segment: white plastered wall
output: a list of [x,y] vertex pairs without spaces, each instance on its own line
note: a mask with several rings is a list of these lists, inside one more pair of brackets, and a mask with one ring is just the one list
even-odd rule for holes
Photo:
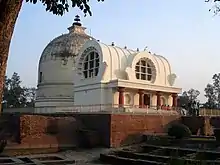
[[[146,84],[151,84],[159,86],[172,87],[173,84],[169,83],[168,77],[173,74],[175,76],[171,71],[171,67],[168,61],[164,57],[157,55],[152,54],[146,51],[140,52],[133,51],[128,49],[123,49],[116,46],[110,46],[99,42],[95,40],[88,40],[84,45],[80,51],[78,57],[76,61],[76,69],[74,72],[74,92],[75,104],[79,105],[80,104],[84,105],[95,104],[118,104],[118,92],[112,89],[107,91],[113,96],[106,96],[106,90],[102,89],[103,90],[93,89],[93,84],[106,85],[113,80],[126,80],[131,82],[135,84],[135,82],[140,83]],[[80,66],[83,62],[84,53],[88,48],[92,48],[99,54],[100,62],[100,66],[98,75],[96,77],[84,79],[83,74],[78,74],[80,71]],[[144,80],[140,80],[136,79],[135,72],[135,64],[142,58],[146,58],[150,59],[153,63],[156,69],[156,78],[154,82],[148,82]],[[139,101],[139,96],[137,92],[129,91],[131,95],[133,105],[138,105]],[[152,93],[157,91],[152,91],[151,98],[151,105],[156,106],[156,102],[157,96]],[[78,90],[82,88],[85,90],[95,91],[85,95]],[[170,97],[165,95],[166,104],[171,104],[172,101]],[[88,101],[89,102],[81,101],[84,99],[86,100],[95,95],[97,95],[97,97]],[[106,97],[110,98],[112,99],[106,99]],[[125,93],[125,95],[129,93]]]
[[[59,58],[50,59],[49,60],[50,56],[46,56],[44,60],[39,63],[38,78],[38,87],[36,95],[37,97],[36,99],[37,101],[35,105],[37,107],[47,106],[51,106],[51,104],[58,106],[63,105],[70,106],[68,105],[73,105],[73,70],[74,60],[72,57],[68,57],[66,65],[63,65],[63,61]],[[42,73],[42,81],[40,82],[39,83],[40,73]],[[53,99],[52,103],[49,101]]]
[[[131,74],[128,74],[129,78],[130,81],[135,82],[135,81],[138,82],[149,84],[147,83],[163,86],[167,86],[169,87],[173,85],[174,84],[170,84],[169,80],[169,76],[174,76],[176,75],[171,72],[171,67],[169,63],[164,57],[157,55],[152,54],[146,51],[145,51],[129,56],[129,63],[127,68],[126,69],[127,73],[129,73]],[[144,80],[137,80],[135,74],[135,67],[138,61],[143,58],[146,58],[151,60],[153,63],[156,69],[156,78],[154,82],[148,82]]]

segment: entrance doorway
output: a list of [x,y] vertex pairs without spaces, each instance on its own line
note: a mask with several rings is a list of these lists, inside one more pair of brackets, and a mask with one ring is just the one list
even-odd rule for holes
[[144,94],[144,106],[150,106],[150,94]]

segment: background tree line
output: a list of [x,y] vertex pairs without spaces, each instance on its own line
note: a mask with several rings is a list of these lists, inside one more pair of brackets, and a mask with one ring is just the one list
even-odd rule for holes
[[[204,108],[215,109],[220,109],[220,73],[219,73],[212,75],[212,83],[208,83],[204,90],[205,94],[205,96],[207,99],[207,101],[203,104],[200,105]],[[178,105],[179,106],[187,108],[189,104],[195,101],[198,102],[198,96],[200,95],[200,91],[191,88],[190,90],[186,91],[183,92],[182,95],[179,96]]]
[[35,98],[36,94],[36,88],[34,87],[26,88],[28,87],[21,86],[22,81],[20,79],[20,75],[19,77],[18,73],[14,72],[11,78],[5,76],[5,81],[3,93],[3,108],[15,108],[30,107],[34,107]]

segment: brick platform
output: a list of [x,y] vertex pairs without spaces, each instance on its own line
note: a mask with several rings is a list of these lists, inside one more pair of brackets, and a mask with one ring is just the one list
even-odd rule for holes
[[[90,139],[90,142],[95,142],[94,137],[99,139],[99,145],[106,147],[118,147],[127,144],[132,143],[133,140],[138,140],[143,133],[166,133],[168,125],[177,122],[185,124],[195,133],[202,130],[204,135],[212,135],[212,126],[209,125],[211,117],[181,117],[177,115],[154,115],[132,114],[128,113],[120,114],[116,113],[110,114],[81,114],[70,114],[48,115],[44,114],[40,115],[15,115],[7,116],[8,124],[6,127],[11,134],[10,142],[19,143],[19,146],[25,146],[31,148],[34,146],[50,146],[57,146],[57,151],[62,146],[73,146],[77,147],[79,144],[79,139],[82,139],[81,134],[79,136],[79,131],[85,130],[87,140]],[[9,148],[11,149],[9,144]]]
[[111,147],[117,147],[131,143],[132,143],[132,140],[137,140],[137,139],[139,135],[145,133],[143,132],[153,133],[157,133],[161,134],[166,132],[166,127],[172,122],[179,122],[180,118],[180,116],[173,115],[173,116],[150,115],[145,115],[125,114],[112,114],[111,117],[110,144]]

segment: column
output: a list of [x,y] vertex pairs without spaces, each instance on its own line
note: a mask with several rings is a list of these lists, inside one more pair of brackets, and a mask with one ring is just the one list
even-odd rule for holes
[[157,97],[157,109],[160,109],[161,107],[161,93],[159,92],[156,93]]
[[124,107],[124,94],[125,88],[123,87],[118,87],[119,96],[118,100],[119,99],[118,101],[119,105],[119,107]]
[[152,106],[153,108],[157,107],[157,97],[156,93],[153,93],[152,96]]
[[176,94],[172,94],[173,101],[172,105],[173,107],[177,107],[177,101],[178,95]]
[[139,98],[139,108],[143,108],[144,100],[143,101],[144,90],[140,89],[138,90]]

